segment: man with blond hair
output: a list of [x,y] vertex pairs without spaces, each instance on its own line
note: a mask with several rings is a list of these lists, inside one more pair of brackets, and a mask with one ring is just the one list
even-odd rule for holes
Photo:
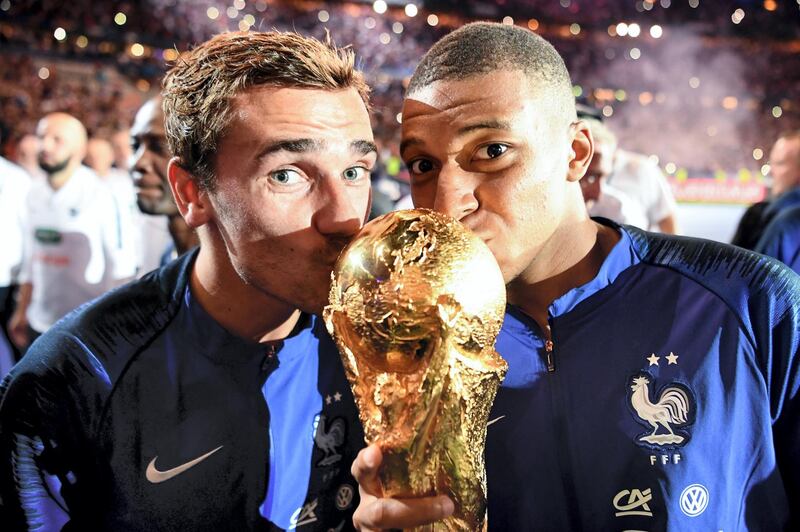
[[370,172],[377,157],[367,109],[368,89],[350,51],[291,33],[222,33],[180,58],[164,80],[165,131],[171,154],[167,176],[179,212],[201,240],[199,249],[80,310],[42,337],[3,385],[0,412],[0,521],[14,529],[32,529],[43,524],[85,530],[338,530],[349,527],[358,492],[348,468],[364,439],[339,357],[317,316],[326,302],[331,268],[342,247],[362,226],[370,208]]

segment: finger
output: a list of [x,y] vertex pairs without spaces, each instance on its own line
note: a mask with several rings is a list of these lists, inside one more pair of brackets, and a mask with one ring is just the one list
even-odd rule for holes
[[351,473],[358,483],[362,496],[365,493],[379,497],[382,496],[382,490],[378,476],[378,471],[382,462],[382,454],[380,448],[377,444],[372,444],[359,452],[351,467]]
[[387,498],[377,499],[370,504],[360,506],[354,515],[354,520],[364,529],[405,529],[425,525],[439,521],[451,515],[454,510],[454,504],[448,496],[435,496],[422,498],[400,499]]

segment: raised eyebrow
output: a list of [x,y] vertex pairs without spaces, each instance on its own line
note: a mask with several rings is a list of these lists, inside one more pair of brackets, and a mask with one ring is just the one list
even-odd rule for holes
[[280,151],[286,151],[294,153],[303,153],[313,151],[320,151],[324,146],[324,142],[314,139],[287,139],[270,143],[262,149],[258,157],[259,159]]
[[351,142],[350,147],[351,151],[358,153],[362,155],[367,155],[373,152],[377,154],[377,146],[374,142],[366,140],[357,140]]

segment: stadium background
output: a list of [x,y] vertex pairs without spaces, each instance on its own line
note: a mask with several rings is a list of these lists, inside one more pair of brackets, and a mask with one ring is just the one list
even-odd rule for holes
[[664,170],[679,201],[678,221],[682,233],[729,241],[744,207],[764,197],[769,187],[769,147],[780,132],[800,127],[800,0],[500,0],[493,2],[466,0],[331,2],[268,0],[157,0],[98,2],[90,0],[0,0],[0,125],[3,154],[12,158],[17,139],[33,131],[37,120],[48,111],[65,110],[81,119],[93,135],[104,136],[129,125],[138,106],[158,89],[164,70],[193,44],[224,30],[292,30],[322,38],[327,30],[338,44],[351,43],[373,89],[374,128],[382,153],[383,172],[402,183],[406,176],[397,156],[402,89],[416,62],[432,43],[452,29],[472,20],[491,20],[530,28],[550,40],[564,57],[572,75],[576,98],[600,113],[620,138],[621,147],[650,155]]

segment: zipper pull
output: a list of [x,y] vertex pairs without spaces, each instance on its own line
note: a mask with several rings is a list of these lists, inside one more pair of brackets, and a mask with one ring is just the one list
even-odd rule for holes
[[552,340],[549,339],[545,341],[545,347],[546,357],[547,369],[549,373],[555,372],[556,366],[555,368],[554,348],[554,344]]
[[264,359],[262,363],[261,370],[266,371],[272,364],[274,360],[275,356],[277,352],[277,348],[275,344],[270,344],[267,348]]

